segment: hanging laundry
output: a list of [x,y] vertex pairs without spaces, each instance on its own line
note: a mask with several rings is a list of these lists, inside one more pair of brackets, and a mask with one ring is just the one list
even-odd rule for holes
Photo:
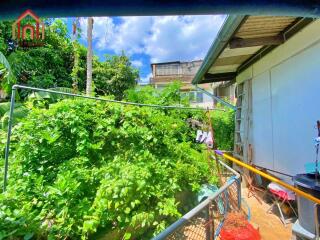
[[206,140],[208,136],[208,133],[204,131],[202,132],[202,136],[200,142],[201,143],[205,143]]
[[200,130],[197,130],[196,141],[197,142],[201,143],[205,143],[207,139],[208,135],[208,133],[204,131]]
[[210,132],[208,132],[206,142],[205,142],[208,147],[213,148],[213,140],[212,133]]
[[213,133],[200,130],[197,130],[196,135],[196,142],[201,143],[203,143],[207,145],[208,147],[212,148],[213,146],[213,139],[212,134]]
[[[186,120],[193,129],[197,129],[196,134],[196,142],[206,144],[208,147],[213,148],[213,136],[211,132],[212,131],[208,131],[209,127],[201,122],[197,120],[190,118]],[[206,130],[203,130],[204,129]]]
[[201,138],[202,138],[202,134],[203,134],[202,130],[197,130],[196,141],[196,142],[200,142]]

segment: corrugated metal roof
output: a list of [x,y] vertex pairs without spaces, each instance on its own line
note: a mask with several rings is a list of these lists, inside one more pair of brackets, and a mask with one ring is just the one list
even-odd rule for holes
[[278,36],[285,29],[292,24],[298,19],[294,17],[285,17],[255,16],[251,16],[246,19],[246,20],[242,25],[235,35],[235,37],[247,39],[245,38],[251,38],[271,36]]
[[[209,52],[193,81],[194,84],[198,84],[210,82],[226,81],[226,78],[231,78],[228,80],[233,80],[235,74],[231,74],[244,70],[246,66],[249,66],[251,61],[254,61],[255,56],[260,55],[269,51],[273,48],[283,43],[297,31],[297,29],[301,29],[313,20],[304,18],[285,16],[244,16],[240,24],[238,19],[236,22],[228,21],[223,25],[222,29],[239,24],[232,28],[235,30],[231,33],[226,30],[221,32],[228,36],[227,40],[225,36],[218,36],[210,50],[215,49]],[[219,48],[217,47],[219,44],[224,46]],[[221,39],[224,39],[224,43]]]

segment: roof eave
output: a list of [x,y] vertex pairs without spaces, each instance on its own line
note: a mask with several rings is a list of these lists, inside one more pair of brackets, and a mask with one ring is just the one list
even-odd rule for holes
[[217,36],[215,40],[211,46],[206,56],[203,61],[203,62],[195,76],[192,82],[192,84],[199,84],[212,65],[215,61],[228,43],[228,42],[234,34],[241,24],[246,17],[245,15],[229,15],[225,21]]

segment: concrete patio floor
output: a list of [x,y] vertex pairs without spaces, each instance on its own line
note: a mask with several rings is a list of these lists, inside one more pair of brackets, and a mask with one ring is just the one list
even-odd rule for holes
[[246,201],[250,208],[251,214],[251,222],[254,226],[259,228],[260,234],[263,240],[288,240],[293,239],[292,234],[292,223],[287,224],[285,227],[278,216],[278,212],[276,210],[272,213],[267,213],[268,209],[270,208],[270,204],[269,204],[264,201],[263,200],[261,204],[255,197],[251,196],[249,199],[247,194],[248,192],[247,188],[242,188],[242,198]]

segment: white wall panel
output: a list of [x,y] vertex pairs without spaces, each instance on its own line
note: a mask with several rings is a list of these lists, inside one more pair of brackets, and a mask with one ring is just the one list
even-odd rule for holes
[[270,79],[269,72],[266,72],[253,79],[252,84],[252,136],[253,158],[253,162],[257,165],[272,169],[274,165],[273,162],[273,155],[272,132],[272,123],[271,102]]
[[295,174],[304,172],[304,163],[315,161],[315,150],[313,141],[316,135],[316,130],[315,128],[316,120],[320,119],[320,34],[320,19],[309,25],[301,31],[248,68],[237,76],[237,82],[239,83],[252,78],[253,111],[252,140],[254,155],[254,162],[258,165],[269,167],[273,169],[291,174]]
[[315,150],[313,141],[317,133],[315,128],[316,120],[320,119],[320,42],[271,69],[271,75],[273,130],[274,152],[274,168],[291,174],[295,174],[304,172],[304,163],[315,161]]

